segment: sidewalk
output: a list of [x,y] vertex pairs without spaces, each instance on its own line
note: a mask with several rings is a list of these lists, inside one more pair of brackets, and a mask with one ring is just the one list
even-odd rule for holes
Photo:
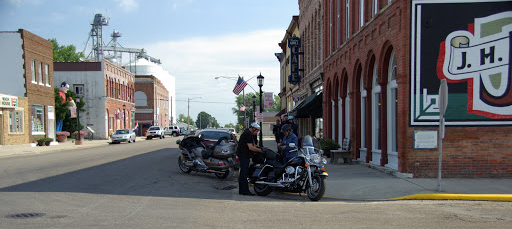
[[[326,164],[326,171],[329,175],[327,179],[327,188],[324,198],[330,198],[348,200],[406,200],[419,199],[432,200],[436,199],[453,200],[482,200],[505,201],[512,201],[512,178],[441,178],[441,192],[437,191],[438,178],[406,178],[406,176],[388,168],[355,161],[353,165],[347,164]],[[275,151],[277,148],[274,139],[264,138],[264,146]]]
[[[470,200],[507,201],[512,201],[512,178],[442,178],[441,183],[441,192],[437,191],[437,178],[407,178],[401,174],[388,168],[368,164],[361,162],[356,162],[352,165],[346,164],[326,164],[326,171],[329,175],[327,179],[327,189],[324,197],[328,198],[346,200],[404,200],[419,199]],[[75,145],[73,140],[65,143],[60,143],[57,145],[32,147],[28,144],[22,145],[10,145],[6,146],[0,145],[0,158],[19,155],[39,154],[66,150],[104,146],[108,144],[111,140],[85,140],[83,145]],[[264,146],[273,150],[277,149],[275,142],[272,138],[264,137]],[[137,141],[141,141],[145,139],[144,137],[137,137]]]

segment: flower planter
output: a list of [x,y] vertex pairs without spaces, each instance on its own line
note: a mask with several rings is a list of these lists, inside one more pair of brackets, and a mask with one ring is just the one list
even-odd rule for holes
[[44,142],[45,146],[50,146],[51,142],[52,141],[46,141]]
[[67,141],[67,136],[65,135],[58,135],[57,137],[57,141],[63,143]]
[[45,145],[45,141],[37,141],[37,145],[40,146],[44,146]]
[[79,139],[75,139],[75,145],[83,145],[83,142],[84,136],[80,136]]

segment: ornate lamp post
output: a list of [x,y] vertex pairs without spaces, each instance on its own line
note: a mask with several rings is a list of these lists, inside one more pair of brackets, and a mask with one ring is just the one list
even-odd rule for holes
[[[259,111],[261,116],[263,116],[263,112],[262,97],[262,87],[264,82],[264,78],[261,74],[261,72],[260,71],[260,75],[257,76],[258,84],[258,85],[260,89],[259,100],[260,98],[260,111]],[[262,124],[262,122],[260,122],[260,134],[259,132],[260,137],[259,146],[262,147],[263,147],[262,134],[263,129]]]
[[126,128],[126,116],[125,118],[126,114],[126,111],[125,113],[126,109],[126,104],[123,104],[123,112],[124,126],[123,124],[125,130]]

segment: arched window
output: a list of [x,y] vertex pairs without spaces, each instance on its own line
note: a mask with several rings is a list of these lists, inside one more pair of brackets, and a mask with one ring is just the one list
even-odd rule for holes
[[373,69],[372,74],[372,154],[373,152],[372,161],[377,164],[380,164],[381,142],[381,136],[380,132],[381,126],[380,120],[381,104],[381,86],[378,84],[377,67],[375,62]]
[[350,138],[350,106],[349,89],[349,85],[347,82],[346,91],[346,92],[344,104],[345,114],[344,113],[345,125],[344,138]]
[[134,95],[135,99],[135,105],[138,106],[148,106],[147,96],[144,92],[140,91],[136,91]]
[[397,140],[397,91],[396,72],[397,64],[394,52],[392,52],[390,56],[388,71],[387,98],[387,140],[388,162],[389,166],[395,169],[398,169],[398,163]]

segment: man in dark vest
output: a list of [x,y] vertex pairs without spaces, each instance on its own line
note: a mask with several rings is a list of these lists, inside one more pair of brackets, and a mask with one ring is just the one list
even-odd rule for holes
[[244,131],[240,137],[238,144],[237,154],[240,160],[240,164],[239,187],[239,195],[255,195],[250,192],[247,179],[249,175],[249,166],[250,160],[255,153],[259,153],[263,152],[262,149],[258,148],[254,140],[254,136],[258,134],[260,127],[257,123],[252,123],[250,127]]

